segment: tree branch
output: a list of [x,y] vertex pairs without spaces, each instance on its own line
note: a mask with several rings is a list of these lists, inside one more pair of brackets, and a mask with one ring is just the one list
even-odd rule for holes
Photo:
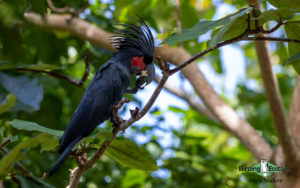
[[12,140],[8,139],[0,145],[0,150],[4,148],[5,146],[11,142],[11,141]]
[[265,41],[270,41],[285,42],[291,42],[300,43],[300,40],[296,39],[281,38],[273,37],[260,36],[257,36],[253,37],[247,37],[242,40],[252,40],[256,41],[260,40]]
[[[280,92],[278,83],[274,71],[273,73],[271,58],[267,43],[268,42],[264,40],[274,40],[278,41],[278,38],[271,37],[267,37],[263,34],[259,33],[252,37],[248,37],[245,39],[249,39],[258,40],[255,43],[256,51],[261,72],[261,74],[264,84],[266,95],[269,102],[269,105],[276,131],[278,135],[279,141],[282,146],[283,151],[285,155],[286,163],[291,166],[295,161],[297,154],[295,141],[292,139],[290,131],[288,128],[283,103]],[[288,39],[291,40],[285,42],[296,42],[295,39]],[[258,17],[254,13],[255,18]]]
[[[298,148],[300,148],[300,138],[298,133],[300,132],[300,118],[299,114],[300,110],[300,78],[298,75],[297,77],[296,84],[294,90],[290,106],[289,110],[288,125],[291,131],[292,136],[295,140]],[[299,154],[296,155],[299,156]],[[298,160],[300,159],[298,158],[297,158]]]
[[58,13],[65,13],[76,14],[76,10],[75,9],[70,7],[58,8],[53,4],[52,0],[47,0],[47,3],[50,9],[55,12]]
[[74,85],[79,87],[83,85],[84,85],[85,82],[88,76],[89,72],[89,68],[90,64],[88,58],[89,60],[89,54],[88,52],[85,56],[85,71],[83,76],[81,80],[79,81],[76,80],[69,76],[63,74],[57,73],[50,71],[38,70],[27,68],[16,68],[17,70],[22,71],[26,71],[40,73],[44,73],[51,76],[55,77],[59,79],[65,80]]
[[58,8],[53,4],[52,0],[47,0],[47,3],[49,7],[53,12],[58,13],[68,13],[74,16],[75,16],[82,12],[88,7],[89,3],[87,1],[81,9],[77,11],[73,8],[70,7]]

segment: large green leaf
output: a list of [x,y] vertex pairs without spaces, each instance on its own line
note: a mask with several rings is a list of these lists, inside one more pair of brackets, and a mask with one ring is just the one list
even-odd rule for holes
[[188,40],[192,40],[197,38],[202,35],[206,33],[210,30],[216,27],[223,25],[229,24],[232,20],[233,18],[237,18],[245,14],[249,9],[250,8],[245,8],[247,9],[242,9],[242,10],[233,14],[227,16],[223,18],[213,21],[205,20],[198,23],[193,27],[188,29],[182,30],[184,31],[180,34],[171,36],[164,41],[162,42],[171,45],[173,45],[179,42],[187,41]]
[[24,121],[25,120],[14,119],[14,120],[10,122],[10,126],[11,125],[17,129],[21,130],[32,131],[38,131],[44,133],[51,134],[49,135],[57,136],[59,137],[63,135],[63,131],[56,130],[44,127],[34,122]]
[[[229,40],[236,37],[240,36],[241,34],[245,32],[248,26],[247,17],[248,17],[246,14],[236,19],[232,24],[231,28],[235,28],[233,29],[228,29],[225,33],[221,33],[223,34],[221,42],[222,41],[224,41]],[[211,37],[213,40],[219,33],[220,35],[220,29],[221,31],[223,27],[217,29],[212,32]],[[207,45],[209,48],[214,46],[211,46],[211,41],[210,39],[207,43]]]
[[296,9],[300,10],[300,1],[298,0],[267,0],[269,3],[278,8],[286,7],[289,8]]
[[[292,24],[285,24],[285,29],[287,37],[287,38],[294,39],[299,39],[300,37],[300,23],[296,24],[294,23],[290,23]],[[290,57],[295,55],[296,54],[300,51],[300,45],[299,43],[295,43],[291,42],[289,44],[288,42],[288,47],[289,55]],[[293,67],[298,74],[300,74],[300,64],[298,63],[292,63]]]
[[6,96],[6,100],[1,103],[0,106],[0,114],[1,114],[13,107],[16,103],[16,98],[13,94],[9,94]]
[[242,10],[241,10],[236,14],[233,16],[232,16],[229,18],[230,20],[216,32],[209,43],[209,48],[211,48],[217,45],[219,42],[233,38],[244,32],[247,27],[247,23],[246,18],[247,20],[246,13],[252,8],[246,8]]
[[0,84],[6,91],[15,95],[18,100],[17,99],[17,104],[11,109],[13,110],[17,110],[34,111],[38,110],[40,106],[40,104],[43,98],[43,87],[39,84],[37,79],[30,79],[26,76],[14,77],[0,72]]
[[130,140],[126,139],[115,139],[110,145],[106,151],[105,150],[105,154],[106,154],[114,159],[123,165],[131,167],[137,169],[147,171],[156,171],[158,168],[156,164],[156,161],[152,158],[150,154],[145,148],[146,147],[140,147],[134,142]]
[[37,136],[33,138],[28,139],[21,142],[16,146],[6,155],[0,160],[0,177],[7,174],[8,173],[10,168],[11,168],[12,163],[16,162],[24,158],[24,155],[21,151],[27,148],[32,148],[36,147],[41,144],[45,144],[44,145],[50,142],[51,143],[53,142],[53,138],[51,135],[44,133],[42,133]]
[[136,186],[141,187],[145,181],[147,177],[148,176],[146,172],[134,169],[129,169],[126,173],[126,174],[122,181],[122,187],[125,188],[132,187]]
[[295,64],[299,64],[300,62],[300,52],[297,53],[283,62],[284,65],[288,65],[293,64],[294,65]]
[[283,7],[285,8],[271,9],[266,11],[261,14],[257,19],[265,21],[276,20],[280,20],[280,19],[284,20],[288,19],[296,13],[300,11],[298,10],[287,8]]

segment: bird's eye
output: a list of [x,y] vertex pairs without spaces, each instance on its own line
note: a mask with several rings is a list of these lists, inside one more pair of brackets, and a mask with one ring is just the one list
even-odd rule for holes
[[145,56],[144,58],[144,62],[147,64],[151,64],[153,60],[153,58],[149,56]]

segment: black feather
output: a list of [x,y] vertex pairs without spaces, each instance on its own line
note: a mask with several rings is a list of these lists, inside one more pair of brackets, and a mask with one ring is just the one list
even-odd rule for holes
[[142,52],[142,53],[148,60],[148,62],[144,62],[149,64],[153,62],[154,45],[154,41],[153,36],[149,28],[145,23],[140,17],[136,18],[130,18],[130,22],[127,24],[117,24],[123,28],[115,31],[117,34],[111,37],[113,46],[117,49],[122,50],[120,49],[131,47],[136,49]]

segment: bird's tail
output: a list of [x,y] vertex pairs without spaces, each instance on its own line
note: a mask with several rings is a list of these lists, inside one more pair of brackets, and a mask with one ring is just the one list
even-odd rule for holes
[[50,177],[58,170],[68,157],[74,146],[81,138],[82,137],[79,137],[74,140],[66,147],[61,155],[52,168],[50,172],[48,177]]

